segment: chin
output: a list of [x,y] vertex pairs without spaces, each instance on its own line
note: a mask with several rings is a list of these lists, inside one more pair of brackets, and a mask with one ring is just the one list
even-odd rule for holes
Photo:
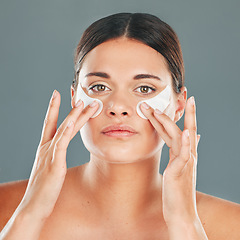
[[121,148],[114,148],[110,147],[106,152],[102,152],[103,160],[109,163],[113,163],[120,164],[129,163],[138,162],[139,160],[138,154],[134,153],[132,150],[132,149],[128,151],[125,147],[125,149]]
[[120,146],[117,144],[111,144],[113,145],[107,144],[109,145],[95,145],[89,146],[91,145],[85,146],[91,154],[96,156],[97,158],[101,159],[106,162],[111,163],[129,163],[138,161],[138,153],[137,155],[135,149],[131,148],[131,147],[126,145],[124,146]]
[[[118,146],[120,145],[96,146],[87,146],[85,145],[90,153],[90,154],[94,156],[98,159],[107,163],[118,164],[124,164],[137,163],[151,158],[155,158],[159,156],[159,152],[161,151],[160,145],[153,149],[147,149],[139,146],[131,147],[126,145],[121,147]],[[161,145],[162,146],[164,145],[164,141]]]

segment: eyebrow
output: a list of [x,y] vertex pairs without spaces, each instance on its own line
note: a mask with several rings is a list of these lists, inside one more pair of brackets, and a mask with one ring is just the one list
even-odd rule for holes
[[[133,79],[135,80],[144,79],[154,79],[162,81],[161,78],[160,78],[157,76],[150,74],[137,74],[139,75],[135,75]],[[110,77],[107,73],[101,72],[92,72],[88,73],[85,77],[86,79],[86,77],[95,76],[104,78],[109,79],[110,79]]]
[[137,80],[142,79],[146,79],[150,78],[162,81],[159,77],[151,74],[139,74],[133,77],[135,78],[132,79]]
[[92,72],[88,73],[85,77],[86,79],[86,77],[95,76],[109,79],[110,77],[107,73],[101,72]]

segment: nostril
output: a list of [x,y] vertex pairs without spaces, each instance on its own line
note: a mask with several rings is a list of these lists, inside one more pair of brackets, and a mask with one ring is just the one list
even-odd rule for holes
[[[116,116],[116,113],[111,111],[110,114],[114,116],[115,114]],[[122,112],[122,115],[127,115],[129,113],[125,112]]]

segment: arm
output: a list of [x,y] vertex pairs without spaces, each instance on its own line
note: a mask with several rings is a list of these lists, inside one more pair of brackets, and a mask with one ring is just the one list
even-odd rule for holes
[[41,230],[44,225],[44,219],[39,219],[25,209],[20,210],[21,206],[20,204],[19,206],[14,213],[0,234],[0,238],[1,240],[10,239],[38,239],[40,235]]
[[201,240],[206,240],[208,239],[198,215],[196,204],[196,178],[197,156],[197,146],[200,138],[197,134],[196,111],[194,98],[190,98],[187,102],[184,125],[184,131],[182,132],[174,122],[165,114],[158,111],[154,111],[150,107],[146,109],[142,108],[143,113],[149,120],[169,147],[169,155],[170,157],[168,165],[163,174],[162,194],[163,208],[163,215],[169,231],[169,236],[171,240]]
[[12,240],[17,239],[32,240],[38,239],[45,222],[52,212],[61,190],[67,170],[66,161],[66,154],[68,145],[71,140],[81,128],[96,111],[98,104],[94,107],[88,106],[84,112],[83,109],[83,102],[73,108],[69,114],[57,130],[57,125],[60,103],[60,94],[56,91],[51,99],[44,123],[43,130],[39,146],[38,147],[35,160],[26,191],[21,202],[8,222],[0,234],[0,240]]
[[201,222],[199,218],[197,217],[196,219],[188,222],[188,221],[180,219],[172,224],[173,225],[168,225],[169,239],[176,240],[174,239],[181,240],[206,240],[208,239],[204,229]]

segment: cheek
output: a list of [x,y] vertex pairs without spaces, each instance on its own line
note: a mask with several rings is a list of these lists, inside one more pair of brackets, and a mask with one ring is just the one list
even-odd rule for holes
[[162,139],[158,132],[157,131],[152,125],[148,120],[147,124],[144,125],[142,129],[144,129],[144,137],[142,139],[143,143],[142,144],[144,148],[146,146],[149,150],[152,149],[152,150],[159,147],[159,145],[162,141]]
[[96,133],[95,128],[94,130],[94,125],[88,122],[92,121],[90,120],[81,128],[80,133],[81,137],[84,145],[89,152],[92,151],[95,145],[94,140],[95,138],[94,133]]

